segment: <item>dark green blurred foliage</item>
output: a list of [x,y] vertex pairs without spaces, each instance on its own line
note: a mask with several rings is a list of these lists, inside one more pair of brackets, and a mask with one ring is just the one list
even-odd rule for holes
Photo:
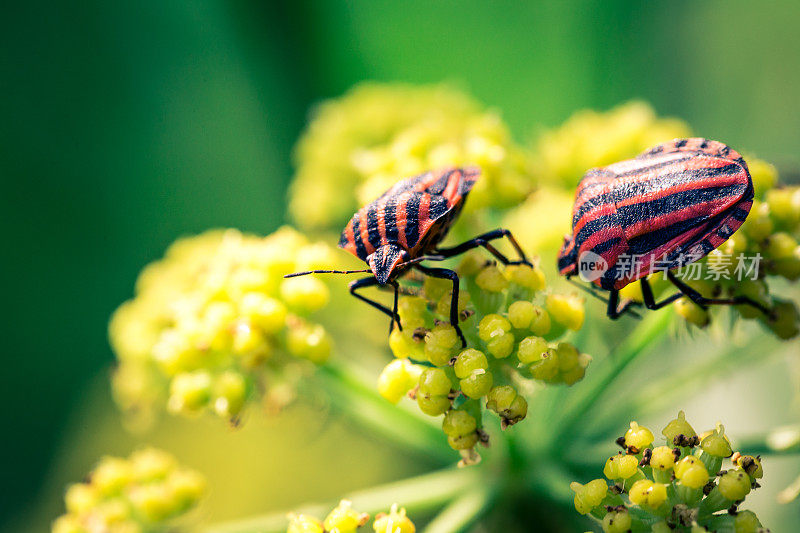
[[0,83],[0,174],[4,179],[0,210],[7,233],[3,266],[7,310],[5,355],[0,385],[4,430],[0,453],[0,523],[32,502],[64,429],[66,417],[91,377],[106,371],[113,360],[105,338],[106,321],[113,308],[131,294],[136,273],[179,235],[225,225],[266,234],[284,219],[284,193],[291,174],[290,151],[313,101],[340,94],[358,81],[368,79],[425,82],[454,81],[491,106],[498,107],[521,140],[583,107],[607,108],[633,97],[651,101],[660,114],[683,117],[702,135],[720,139],[783,165],[797,164],[800,106],[795,96],[800,79],[799,3],[789,0],[764,5],[747,2],[676,2],[653,4],[618,2],[333,2],[184,1],[146,2],[32,2],[6,6],[0,20],[2,79]]

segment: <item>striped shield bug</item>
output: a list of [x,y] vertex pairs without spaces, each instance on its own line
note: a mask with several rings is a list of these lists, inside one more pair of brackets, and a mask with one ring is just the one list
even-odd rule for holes
[[[496,229],[453,247],[443,248],[439,245],[463,208],[464,203],[480,174],[479,168],[450,168],[426,173],[400,181],[375,200],[358,211],[346,226],[340,237],[339,246],[368,264],[368,270],[318,270],[294,273],[285,277],[292,277],[315,273],[333,273],[342,274],[370,272],[371,276],[351,282],[348,287],[352,295],[391,317],[390,331],[395,322],[402,328],[397,311],[399,292],[398,278],[412,268],[432,277],[447,279],[452,282],[452,296],[450,310],[450,323],[456,330],[464,346],[466,342],[458,324],[459,277],[455,271],[444,268],[433,268],[422,265],[422,261],[441,261],[481,246],[503,264],[530,264],[520,246],[508,230]],[[394,303],[391,309],[358,293],[362,288],[387,285],[394,288]],[[489,242],[505,236],[519,255],[519,260],[512,262]]]
[[[749,304],[770,315],[764,306],[745,296],[729,298],[706,298],[678,277],[673,271],[703,257],[726,241],[745,221],[753,202],[754,188],[747,164],[739,153],[722,143],[701,138],[675,139],[657,146],[632,159],[589,170],[578,185],[572,219],[572,235],[566,237],[558,259],[559,273],[568,277],[576,275],[609,292],[607,315],[613,319],[628,311],[632,301],[620,306],[619,290],[631,283],[640,280],[645,308],[655,310],[686,296],[702,307],[714,304],[728,305]],[[646,275],[656,271],[664,271],[668,280],[678,289],[676,293],[657,303]]]

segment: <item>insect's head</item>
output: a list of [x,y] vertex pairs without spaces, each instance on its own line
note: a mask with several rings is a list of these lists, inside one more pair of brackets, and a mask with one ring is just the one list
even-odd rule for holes
[[386,284],[393,276],[400,265],[408,260],[408,253],[400,247],[391,244],[387,244],[380,247],[367,257],[366,261],[379,283],[382,285]]
[[568,277],[574,275],[577,270],[577,250],[572,236],[566,235],[564,238],[564,242],[558,256],[558,267],[559,273]]

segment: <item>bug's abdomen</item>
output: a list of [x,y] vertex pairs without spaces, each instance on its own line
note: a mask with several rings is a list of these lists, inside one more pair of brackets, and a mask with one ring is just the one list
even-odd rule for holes
[[[578,189],[573,217],[574,235],[579,252],[592,251],[608,261],[609,269],[596,283],[607,289],[620,288],[648,274],[654,266],[658,269],[679,267],[705,255],[723,242],[740,226],[749,212],[753,197],[752,182],[746,164],[738,153],[719,142],[702,139],[683,139],[661,145],[633,159],[588,172]],[[622,264],[623,255],[626,262],[633,261],[633,266]]]

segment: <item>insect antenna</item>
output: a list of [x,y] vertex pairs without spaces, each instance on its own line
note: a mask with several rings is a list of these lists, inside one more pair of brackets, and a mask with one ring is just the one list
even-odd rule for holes
[[329,273],[334,274],[344,274],[363,273],[367,273],[372,271],[369,269],[364,269],[360,270],[313,270],[300,272],[284,275],[284,278],[289,278],[313,274]]

